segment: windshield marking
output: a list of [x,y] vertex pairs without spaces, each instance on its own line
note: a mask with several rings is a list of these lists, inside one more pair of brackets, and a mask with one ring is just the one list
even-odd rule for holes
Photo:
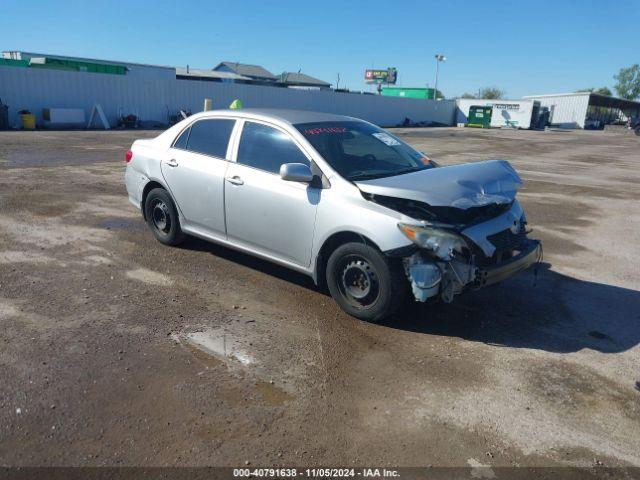
[[304,130],[304,134],[313,135],[317,135],[323,133],[346,133],[347,129],[346,127],[321,127],[317,128],[312,128]]
[[388,134],[384,132],[379,132],[375,133],[372,133],[372,136],[376,138],[388,146],[397,146],[401,145],[401,143]]

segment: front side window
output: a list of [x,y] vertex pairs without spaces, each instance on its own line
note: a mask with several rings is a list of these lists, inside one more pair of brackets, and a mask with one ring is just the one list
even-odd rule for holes
[[197,121],[191,126],[187,144],[187,150],[225,159],[230,136],[236,120],[224,119],[206,119]]
[[281,165],[287,163],[302,163],[309,166],[309,161],[289,135],[274,128],[261,124],[246,121],[243,128],[239,146],[237,162],[241,164],[249,166],[275,174],[279,173]]
[[348,180],[362,180],[386,177],[432,168],[432,164],[420,153],[396,137],[372,125],[357,121],[346,121],[344,122],[323,122],[299,124],[295,126],[311,144],[338,173]]

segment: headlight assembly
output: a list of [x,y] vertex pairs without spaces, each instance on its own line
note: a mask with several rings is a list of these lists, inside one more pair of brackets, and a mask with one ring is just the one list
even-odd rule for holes
[[398,226],[404,235],[420,247],[431,251],[434,255],[443,260],[447,261],[451,260],[454,251],[460,251],[464,248],[468,248],[466,242],[460,235],[437,228],[402,223],[398,223]]

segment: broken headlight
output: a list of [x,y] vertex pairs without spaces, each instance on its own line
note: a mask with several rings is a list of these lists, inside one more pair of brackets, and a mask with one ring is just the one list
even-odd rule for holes
[[461,252],[463,248],[468,248],[467,244],[461,236],[451,232],[437,228],[402,223],[398,223],[398,226],[405,236],[420,247],[429,250],[437,257],[443,260],[447,261],[451,260],[454,251]]

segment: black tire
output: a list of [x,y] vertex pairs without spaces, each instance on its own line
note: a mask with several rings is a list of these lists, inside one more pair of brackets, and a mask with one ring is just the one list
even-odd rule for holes
[[148,193],[145,202],[145,217],[148,225],[157,240],[166,245],[176,246],[183,241],[185,236],[180,227],[178,213],[175,205],[171,197],[167,191],[161,188],[155,188]]
[[332,297],[345,312],[359,319],[369,321],[379,321],[390,315],[403,305],[407,289],[407,282],[400,262],[386,257],[374,247],[361,243],[354,242],[345,244],[337,248],[330,256],[327,263],[326,273],[327,285]]
[[638,126],[637,128],[636,126],[635,133],[636,135],[640,136],[640,126]]

